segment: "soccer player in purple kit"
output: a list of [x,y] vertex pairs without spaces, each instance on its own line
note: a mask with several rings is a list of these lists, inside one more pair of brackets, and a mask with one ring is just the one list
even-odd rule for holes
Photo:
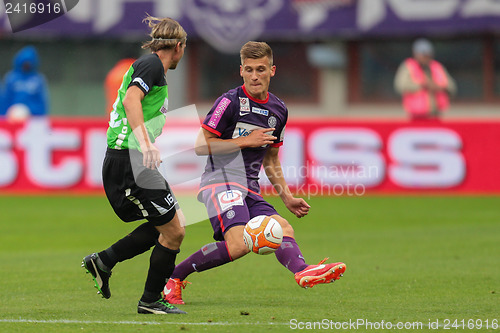
[[296,281],[301,287],[308,288],[317,284],[333,282],[341,277],[346,268],[345,264],[341,262],[325,264],[326,258],[317,265],[307,265],[294,238],[294,230],[287,220],[280,216],[273,207],[262,198],[258,181],[259,171],[263,165],[267,176],[287,208],[296,216],[300,218],[308,214],[310,207],[304,199],[294,197],[289,189],[283,176],[281,164],[278,157],[279,148],[283,143],[284,133],[288,115],[288,111],[284,103],[274,95],[268,92],[271,77],[275,75],[276,68],[273,64],[272,50],[267,43],[251,41],[245,44],[240,51],[241,62],[240,71],[244,84],[227,92],[218,98],[202,124],[195,148],[197,155],[208,155],[206,168],[202,176],[198,197],[206,206],[214,232],[215,242],[206,245],[176,266],[164,289],[165,299],[172,304],[184,304],[181,290],[186,287],[186,278],[189,274],[206,270],[231,262],[249,253],[243,239],[244,226],[252,218],[259,215],[271,216],[279,222],[282,227],[284,235],[282,245],[274,252],[278,261],[294,274]]

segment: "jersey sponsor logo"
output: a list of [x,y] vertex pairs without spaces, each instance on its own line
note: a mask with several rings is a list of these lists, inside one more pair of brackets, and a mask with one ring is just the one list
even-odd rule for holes
[[249,135],[253,130],[258,129],[262,129],[263,127],[258,126],[242,122],[238,122],[233,132],[232,138],[245,137]]
[[272,116],[268,118],[268,125],[273,128],[277,125],[277,121],[276,117]]
[[269,115],[269,111],[268,110],[255,107],[252,107],[252,113],[261,114],[259,115],[267,116]]
[[168,98],[165,98],[164,104],[161,107],[159,111],[165,115],[168,111]]
[[247,98],[239,97],[240,105],[240,116],[243,116],[249,113],[250,111],[250,106],[249,99]]
[[245,137],[249,135],[252,131],[250,130],[244,129],[242,128],[238,128],[238,133],[237,137]]
[[149,92],[150,88],[149,87],[140,77],[136,77],[132,82],[138,82],[143,89],[147,92]]
[[244,205],[242,192],[238,190],[227,190],[229,191],[222,192],[218,194],[218,200],[221,207],[221,210],[224,211],[234,206],[242,206]]
[[217,106],[210,119],[207,125],[215,129],[217,126],[223,114],[231,102],[232,101],[225,97],[221,99],[221,100]]

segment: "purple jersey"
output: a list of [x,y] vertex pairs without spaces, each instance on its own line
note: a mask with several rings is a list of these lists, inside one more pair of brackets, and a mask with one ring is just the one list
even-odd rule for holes
[[[248,95],[243,85],[229,91],[218,98],[203,122],[202,127],[223,139],[233,139],[242,136],[248,136],[254,129],[275,128],[272,134],[278,139],[270,146],[279,148],[283,143],[284,132],[288,116],[288,111],[283,101],[282,101],[270,92],[266,100],[258,100]],[[250,190],[260,193],[260,188],[258,182],[258,177],[268,145],[256,148],[246,148],[240,151],[223,155],[212,155],[208,157],[204,173],[201,178],[201,187],[218,183],[237,183],[243,186],[247,186]]]

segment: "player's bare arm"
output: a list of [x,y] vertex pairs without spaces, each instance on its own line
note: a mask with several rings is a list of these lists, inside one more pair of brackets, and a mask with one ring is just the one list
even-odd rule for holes
[[263,146],[267,144],[271,144],[278,138],[267,133],[274,131],[274,128],[259,129],[253,130],[247,137],[240,137],[233,139],[222,139],[217,135],[201,127],[195,145],[195,151],[197,155],[222,154],[228,154],[246,148],[251,148]]
[[145,96],[142,90],[135,86],[133,86],[127,89],[125,96],[123,100],[123,104],[127,117],[128,122],[140,145],[141,150],[143,154],[143,165],[151,169],[158,167],[161,162],[161,155],[159,150],[151,143],[144,121],[144,117],[141,103]]
[[293,214],[299,218],[303,217],[308,214],[310,207],[304,199],[300,198],[295,198],[291,192],[284,178],[281,164],[278,155],[279,151],[279,147],[269,147],[263,161],[263,166],[267,176],[270,181],[278,193],[285,205]]

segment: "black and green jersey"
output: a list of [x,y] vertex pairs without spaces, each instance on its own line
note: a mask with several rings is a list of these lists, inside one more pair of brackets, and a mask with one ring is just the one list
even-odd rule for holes
[[148,131],[151,143],[161,134],[165,121],[165,117],[168,107],[168,89],[162,62],[156,54],[149,54],[141,57],[131,65],[124,77],[110,116],[109,127],[107,133],[107,143],[109,148],[116,149],[135,149],[139,150],[139,146],[128,123],[122,101],[128,88],[132,86],[137,86],[144,92],[145,96],[142,102],[142,106],[145,125]]

